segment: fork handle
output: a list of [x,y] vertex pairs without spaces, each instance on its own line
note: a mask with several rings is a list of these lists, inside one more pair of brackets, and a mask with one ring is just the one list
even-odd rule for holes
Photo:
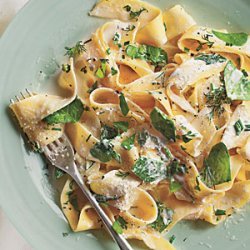
[[87,198],[100,217],[103,223],[110,234],[121,250],[133,250],[133,249],[125,238],[121,235],[116,233],[113,228],[112,225],[112,223],[110,219],[103,210],[102,208],[96,200],[94,196],[92,194],[89,189],[84,182],[74,162],[75,175],[74,173],[74,179],[81,189],[84,194]]

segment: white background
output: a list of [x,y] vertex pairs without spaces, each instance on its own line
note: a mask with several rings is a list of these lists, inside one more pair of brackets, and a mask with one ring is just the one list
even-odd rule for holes
[[[30,250],[32,249],[24,240],[12,225],[4,214],[4,213],[1,209],[1,203],[0,206],[0,249],[3,250]],[[29,1],[27,0],[0,0],[0,36],[4,31],[8,24],[12,19],[18,11],[18,10],[22,8],[25,3]]]

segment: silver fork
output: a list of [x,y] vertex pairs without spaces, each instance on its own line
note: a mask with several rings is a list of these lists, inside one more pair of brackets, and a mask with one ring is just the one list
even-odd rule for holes
[[[112,226],[112,222],[111,221],[88,188],[78,170],[78,168],[74,160],[74,150],[70,142],[67,137],[64,135],[52,143],[44,147],[44,153],[46,157],[50,162],[54,166],[62,170],[72,177],[79,186],[83,193],[87,198],[92,206],[100,217],[103,223],[110,234],[121,250],[133,250],[133,249],[128,242],[122,235],[118,234],[114,230]],[[21,92],[22,99],[15,95],[16,100],[19,101],[26,98]],[[32,96],[32,93],[26,89],[29,96]],[[13,103],[15,102],[12,98],[11,101]]]

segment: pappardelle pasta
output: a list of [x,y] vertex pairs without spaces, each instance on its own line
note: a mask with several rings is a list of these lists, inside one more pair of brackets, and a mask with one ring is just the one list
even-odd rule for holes
[[[75,159],[79,163],[82,176],[99,202],[112,221],[114,230],[128,238],[143,240],[150,249],[174,249],[172,244],[173,238],[169,241],[163,238],[163,233],[167,232],[180,220],[204,220],[216,226],[233,213],[235,209],[243,207],[250,199],[250,57],[250,38],[245,32],[235,33],[198,26],[193,18],[179,5],[164,11],[143,1],[135,0],[100,0],[90,12],[91,16],[112,19],[96,30],[86,42],[80,41],[73,47],[66,47],[66,55],[70,58],[68,63],[63,64],[57,84],[63,95],[35,94],[10,106],[24,132],[37,150],[41,149],[58,138],[64,133],[68,136],[75,150]],[[67,178],[61,194],[61,208],[74,232],[102,228],[101,223],[94,210],[71,178]],[[65,173],[56,170],[57,179]]]

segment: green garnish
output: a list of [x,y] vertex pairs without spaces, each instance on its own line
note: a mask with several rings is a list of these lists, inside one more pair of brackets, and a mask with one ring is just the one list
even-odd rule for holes
[[100,203],[104,205],[108,205],[108,201],[118,200],[120,197],[116,196],[108,197],[103,195],[97,194],[94,195],[94,196],[96,200]]
[[101,130],[101,134],[100,139],[102,140],[106,139],[110,140],[114,138],[118,135],[118,133],[117,129],[106,125],[105,125],[103,126],[102,126]]
[[246,128],[243,130],[247,132],[250,131],[250,124],[245,124],[244,127]]
[[100,59],[101,64],[100,69],[99,67],[95,73],[96,76],[101,79],[105,77],[106,73],[106,63],[108,63],[108,59]]
[[154,159],[150,159],[146,157],[142,156],[137,160],[132,169],[133,173],[139,177],[141,179],[146,182],[152,182],[156,180],[162,180],[166,178],[166,167],[162,161]]
[[106,54],[109,55],[111,54],[111,49],[109,47],[106,51]]
[[129,125],[129,123],[124,121],[120,121],[122,122],[114,122],[113,124],[114,126],[118,131],[120,133],[119,131],[127,132]]
[[146,142],[149,137],[149,133],[145,130],[142,130],[142,131],[138,133],[137,139],[138,143],[141,147],[145,145]]
[[105,75],[101,69],[102,68],[98,68],[96,72],[95,73],[96,77],[101,78],[99,79],[103,79],[105,76]]
[[226,43],[226,45],[230,46],[234,45],[237,46],[241,46],[245,44],[247,42],[248,38],[248,34],[246,33],[240,32],[242,33],[225,33],[213,30],[212,33],[218,38]]
[[207,45],[209,49],[210,48],[214,45],[214,42],[213,42],[209,40],[212,35],[208,34],[206,34],[202,36],[202,39],[206,41],[204,42],[196,41],[200,44],[199,45],[196,49],[196,51],[200,51],[203,47],[203,45]]
[[172,209],[168,208],[165,207],[163,203],[157,202],[158,210],[158,214],[157,219],[152,223],[148,225],[157,231],[160,232],[160,233],[164,231],[172,221],[173,219],[173,215],[174,213]]
[[186,134],[182,135],[182,139],[184,143],[187,143],[194,139],[196,136],[196,134],[194,133],[191,132],[193,131],[188,131]]
[[231,61],[229,61],[226,66],[224,72],[224,78],[227,95],[227,96],[233,100],[250,100],[250,82],[248,78],[241,72],[243,71],[238,70]]
[[131,174],[128,172],[124,172],[119,170],[115,175],[122,178],[123,179],[124,179]]
[[184,51],[185,53],[189,53],[190,49],[185,47],[184,46]]
[[168,57],[166,52],[160,48],[148,45],[141,45],[138,47],[134,45],[128,45],[125,51],[127,55],[133,59],[137,58],[148,61],[149,62],[153,65],[157,67],[162,67],[166,65],[168,61]]
[[120,107],[121,111],[124,116],[128,116],[127,115],[129,111],[129,108],[123,93],[120,93],[119,99],[120,101]]
[[198,176],[196,176],[196,186],[194,188],[195,190],[200,191],[201,191],[200,186],[200,184]]
[[114,67],[111,67],[111,73],[112,75],[116,75],[118,73],[118,69],[117,71]]
[[224,210],[218,209],[215,211],[215,215],[218,216],[226,215],[226,211]]
[[51,130],[56,131],[62,131],[62,129],[60,128],[54,128],[56,127],[52,128]]
[[[125,28],[122,29],[125,31],[133,31],[134,30],[136,26],[134,25],[129,25]],[[125,45],[125,44],[124,43],[124,45]]]
[[129,5],[127,5],[122,8],[124,9],[128,12],[132,11],[131,10],[131,6]]
[[167,31],[167,27],[165,22],[163,22],[165,33]]
[[130,137],[129,137],[122,141],[121,145],[124,149],[129,151],[130,150],[131,150],[134,145],[135,141],[135,134],[134,134]]
[[46,117],[44,119],[45,122],[50,125],[52,124],[56,124],[63,123],[61,124],[70,123],[74,123],[79,121],[82,114],[84,110],[84,106],[81,101],[77,98],[74,101],[65,107]]
[[141,13],[145,11],[148,12],[148,10],[143,7],[139,10],[138,11],[134,11],[130,10],[130,19],[138,19],[138,18],[141,14]]
[[118,46],[119,48],[123,46],[118,42],[120,42],[121,36],[120,34],[116,32],[113,38],[113,40],[114,44]]
[[123,217],[119,216],[115,221],[112,226],[112,227],[118,234],[122,234],[123,233],[123,229],[127,229],[127,224],[128,224],[124,219]]
[[170,150],[166,147],[165,146],[162,150],[164,154],[165,155],[167,160],[173,159],[173,156]]
[[182,184],[176,181],[172,178],[171,178],[169,187],[170,189],[170,191],[171,193],[179,191],[182,187]]
[[68,64],[62,64],[62,71],[66,72],[66,73],[70,72],[71,68],[72,67]]
[[175,241],[176,237],[177,236],[173,235],[169,238],[169,241],[171,244]]
[[235,122],[234,127],[235,131],[237,136],[239,136],[244,129],[244,126],[241,120],[239,118],[239,120]]
[[121,160],[121,158],[119,154],[118,153],[114,151],[113,146],[110,142],[109,140],[105,139],[101,141],[95,144],[95,145],[91,150],[90,148],[90,153],[93,157],[98,159],[102,162],[107,162],[113,159],[117,160],[120,164]]
[[55,167],[55,172],[54,173],[55,179],[60,179],[63,175],[64,177],[65,172],[63,170],[56,168]]
[[69,56],[70,57],[75,57],[76,55],[80,55],[81,53],[86,52],[86,49],[84,43],[82,41],[78,41],[74,47],[65,47],[66,51],[65,55]]
[[210,91],[206,94],[205,95],[206,99],[206,103],[209,108],[211,108],[210,117],[210,119],[214,118],[215,115],[220,116],[225,110],[223,104],[231,104],[231,100],[227,95],[226,88],[225,90],[225,86],[223,83],[220,87],[216,88],[211,83]]
[[97,81],[88,89],[87,93],[91,94],[94,90],[98,88],[98,82]]
[[150,114],[151,122],[154,128],[160,132],[167,140],[170,140],[175,141],[176,139],[176,131],[174,123],[168,116],[159,109],[158,108],[154,108],[152,112]]
[[167,168],[167,177],[170,181],[172,179],[174,175],[179,175],[186,174],[187,172],[187,168],[185,164],[180,164],[178,160],[174,159],[169,165]]
[[202,54],[197,56],[193,59],[197,60],[201,60],[205,62],[207,66],[208,65],[218,63],[218,62],[221,63],[225,62],[227,59],[218,54]]
[[231,181],[230,157],[226,146],[226,145],[222,142],[219,143],[213,146],[208,156],[205,160],[204,163],[204,167],[201,173],[202,178],[204,182],[208,187],[212,187],[216,185],[230,181]]

